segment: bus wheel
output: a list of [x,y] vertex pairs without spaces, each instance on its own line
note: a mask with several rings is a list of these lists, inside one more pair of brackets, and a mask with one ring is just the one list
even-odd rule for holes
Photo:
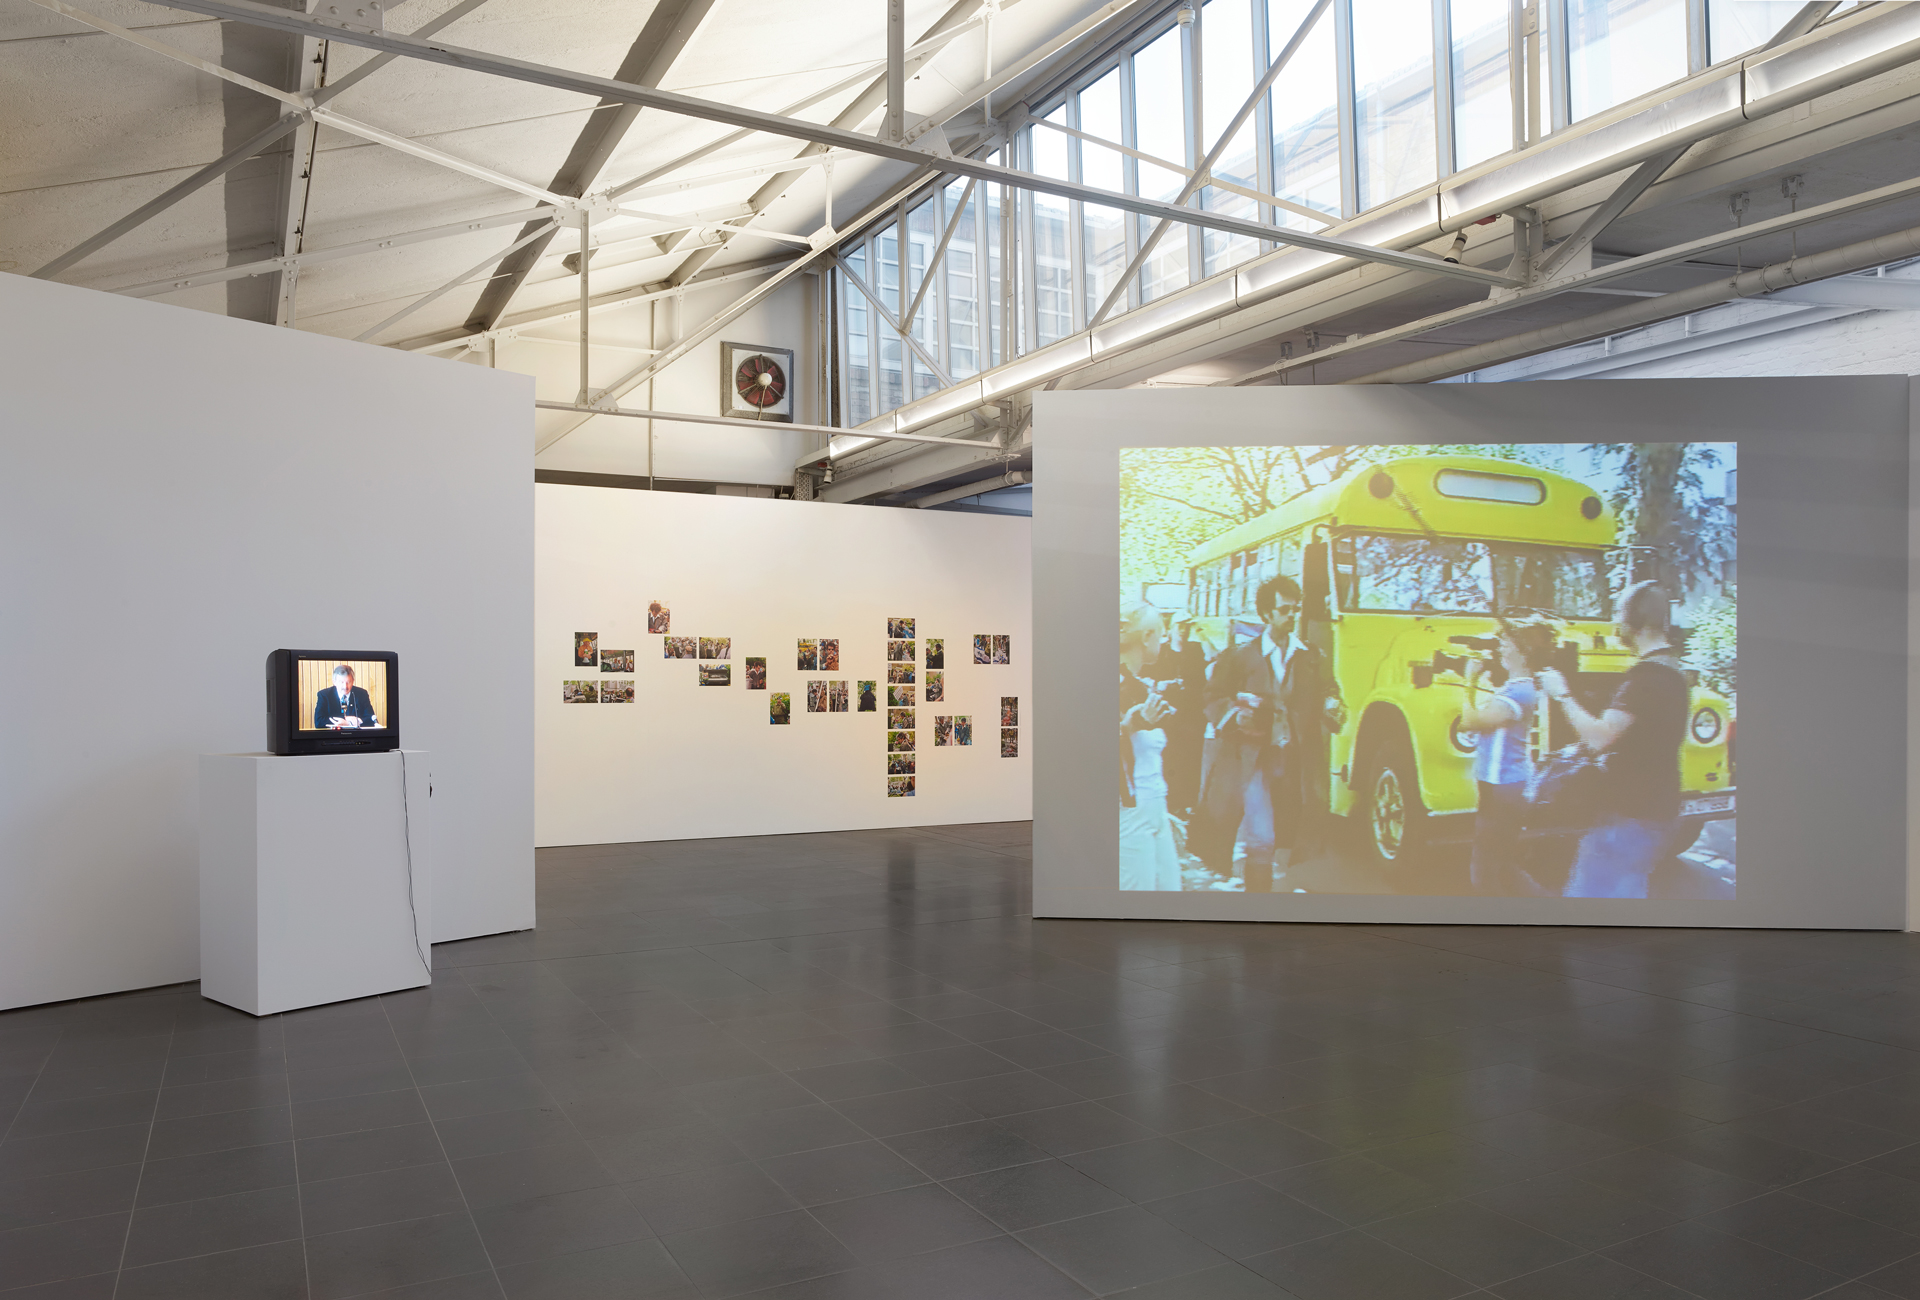
[[1364,769],[1366,774],[1363,784],[1364,814],[1361,827],[1362,855],[1375,867],[1389,871],[1403,871],[1420,856],[1425,840],[1427,813],[1419,792],[1417,773],[1410,747],[1402,737],[1388,741]]

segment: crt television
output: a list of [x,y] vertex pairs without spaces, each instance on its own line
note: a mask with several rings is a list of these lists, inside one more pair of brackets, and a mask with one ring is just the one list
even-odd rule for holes
[[393,652],[278,649],[268,656],[266,674],[269,752],[282,755],[383,752],[399,748],[397,654]]

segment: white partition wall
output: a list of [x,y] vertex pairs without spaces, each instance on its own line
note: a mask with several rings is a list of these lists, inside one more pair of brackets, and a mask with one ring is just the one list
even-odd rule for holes
[[[1031,816],[1029,521],[1024,518],[545,484],[537,485],[537,840],[542,846],[1026,819]],[[914,619],[914,794],[888,796],[888,619]],[[596,634],[598,649],[635,652],[632,672],[575,665],[575,635]],[[631,683],[632,703],[566,703],[564,682]],[[666,636],[728,639],[729,659],[664,658]],[[847,712],[808,712],[808,681],[846,682]],[[799,639],[838,640],[839,668],[799,670]],[[927,703],[926,639],[944,641],[944,700]],[[1002,697],[1018,699],[1018,757],[1000,757]],[[972,745],[935,745],[936,717],[970,718]],[[973,664],[975,635],[1007,637],[1008,664]],[[747,657],[767,659],[767,690],[746,689]],[[770,724],[770,697],[783,691],[793,697],[790,723]],[[699,685],[702,662],[729,666],[728,685]],[[876,711],[857,712],[861,680],[879,683]],[[648,605],[666,604],[670,631],[648,633]]]
[[[264,659],[274,647],[397,650],[401,669],[403,742],[435,753],[435,940],[524,928],[533,924],[531,649],[532,560],[531,381],[524,377],[5,274],[0,278],[0,671],[11,687],[0,744],[0,1008],[197,978],[197,754],[264,748]],[[314,834],[353,834],[314,809]]]

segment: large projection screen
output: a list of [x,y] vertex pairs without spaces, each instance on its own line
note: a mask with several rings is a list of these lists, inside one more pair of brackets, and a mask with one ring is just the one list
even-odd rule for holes
[[1036,397],[1034,910],[1037,916],[1364,922],[1899,928],[1905,927],[1908,378],[1872,377],[1046,393]]

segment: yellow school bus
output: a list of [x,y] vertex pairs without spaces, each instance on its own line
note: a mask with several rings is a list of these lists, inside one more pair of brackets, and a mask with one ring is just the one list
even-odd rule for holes
[[[1204,543],[1188,556],[1188,609],[1211,652],[1258,632],[1255,590],[1272,573],[1294,576],[1304,589],[1303,635],[1327,658],[1345,706],[1345,722],[1327,746],[1326,810],[1349,819],[1362,855],[1388,871],[1414,861],[1429,842],[1468,835],[1478,795],[1471,768],[1476,734],[1461,728],[1465,660],[1479,652],[1459,640],[1492,637],[1496,614],[1549,613],[1562,625],[1555,661],[1585,707],[1601,713],[1635,656],[1617,640],[1606,553],[1617,546],[1616,519],[1597,491],[1573,478],[1525,464],[1482,456],[1438,454],[1404,457],[1362,467]],[[1734,816],[1735,790],[1729,750],[1732,716],[1727,700],[1695,682],[1681,757],[1684,849],[1707,820]],[[1577,739],[1557,708],[1538,710],[1531,749],[1535,759]]]

